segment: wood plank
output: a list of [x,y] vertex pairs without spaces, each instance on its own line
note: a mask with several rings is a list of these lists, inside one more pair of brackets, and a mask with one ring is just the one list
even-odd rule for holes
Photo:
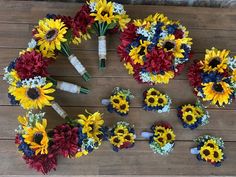
[[[181,22],[188,27],[194,28],[215,29],[236,29],[236,15],[234,9],[222,8],[209,8],[187,7],[161,6],[150,5],[146,5],[144,9],[142,5],[125,5],[125,9],[126,9],[131,18],[143,18],[150,14],[158,12],[166,14],[170,19],[183,21]],[[6,4],[3,0],[0,4],[0,22],[9,23],[35,23],[39,18],[43,18],[47,13],[52,13],[64,15],[74,15],[81,5],[80,3],[74,3],[52,2],[37,2],[21,1],[19,2],[15,1],[11,1]],[[14,9],[14,13],[8,13]],[[140,9],[139,13],[137,13],[137,9]]]
[[[228,157],[221,167],[217,168],[203,162],[199,162],[194,155],[189,154],[189,149],[194,146],[194,142],[188,142],[178,141],[173,152],[168,156],[154,155],[146,142],[140,141],[132,149],[126,150],[116,153],[111,150],[109,143],[105,142],[103,143],[101,148],[95,151],[91,154],[80,159],[70,159],[60,158],[58,161],[58,166],[56,171],[49,174],[58,175],[66,175],[64,176],[73,175],[113,175],[117,174],[122,175],[196,175],[200,176],[205,175],[215,175],[224,176],[235,175],[236,151],[236,142],[230,142],[225,144],[226,148],[225,153]],[[13,141],[1,140],[0,143],[0,157],[2,161],[0,168],[0,175],[39,175],[39,173],[27,168],[25,164],[21,159],[20,155],[16,151]]]
[[[205,49],[210,48],[214,46],[221,49],[225,48],[231,50],[235,52],[236,45],[235,41],[236,37],[236,30],[229,31],[225,30],[198,29],[190,29],[190,35],[193,39],[193,52],[205,52]],[[0,24],[0,47],[5,48],[26,48],[28,42],[31,38],[31,32],[32,28],[31,25],[25,24]],[[74,46],[73,48],[77,48],[80,50],[97,50],[97,37],[92,35],[92,40],[85,41],[80,45],[78,47]],[[107,35],[107,50],[116,50],[119,43],[119,34],[113,35]]]
[[[97,107],[64,107],[65,111],[73,118],[77,118],[77,114],[85,113],[85,108],[90,112],[100,111],[100,112],[104,113],[103,117],[107,126],[111,127],[118,121],[126,121],[135,126],[136,133],[139,140],[143,140],[144,139],[140,136],[142,131],[148,131],[152,124],[156,121],[165,120],[171,123],[174,128],[176,135],[177,140],[191,140],[195,137],[199,136],[203,134],[208,134],[215,135],[221,137],[226,141],[236,141],[236,132],[235,128],[236,122],[235,115],[236,117],[236,110],[221,110],[209,109],[210,116],[210,122],[207,126],[199,127],[196,130],[192,131],[188,129],[184,129],[181,124],[177,117],[175,108],[168,113],[159,114],[152,112],[147,112],[139,108],[131,108],[129,114],[126,118],[121,117],[114,113],[112,114],[108,112],[105,108]],[[0,125],[5,125],[0,130],[0,139],[14,139],[15,133],[13,130],[18,127],[17,116],[19,115],[23,115],[25,114],[22,108],[18,107],[5,106],[4,108],[0,109]],[[65,121],[59,117],[51,108],[44,109],[46,113],[46,117],[48,121],[48,129],[52,129],[57,125],[61,124]]]
[[[109,98],[111,93],[114,88],[118,86],[124,88],[130,89],[132,93],[135,97],[131,103],[131,107],[141,107],[142,103],[142,95],[143,91],[151,86],[144,84],[140,84],[135,80],[132,77],[126,78],[113,77],[109,78],[92,78],[89,82],[85,82],[79,77],[54,77],[55,79],[69,82],[77,84],[85,87],[90,89],[90,93],[86,95],[80,94],[81,95],[76,95],[61,91],[56,91],[55,95],[55,99],[60,105],[65,106],[101,106],[101,100],[105,98]],[[172,109],[180,105],[187,103],[195,102],[196,98],[193,93],[188,81],[189,80],[172,80],[167,84],[161,84],[153,86],[162,92],[168,94],[171,98],[173,102],[172,105]],[[9,101],[6,93],[8,86],[4,81],[0,81],[0,105],[9,105]],[[236,104],[235,100],[231,105],[228,105],[220,109],[235,109]],[[213,106],[214,109],[218,107]]]

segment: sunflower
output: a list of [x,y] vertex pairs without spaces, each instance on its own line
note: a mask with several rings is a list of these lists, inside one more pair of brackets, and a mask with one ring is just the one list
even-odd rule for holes
[[17,84],[18,81],[19,83],[20,79],[20,78],[16,70],[14,69],[13,69],[8,73],[7,72],[6,77],[9,81],[11,85],[16,86]]
[[104,119],[103,121],[101,114],[98,112],[93,113],[95,114],[90,114],[87,118],[85,115],[81,114],[78,115],[79,119],[77,119],[77,122],[84,127],[82,129],[82,133],[83,133],[87,134],[88,138],[94,138],[96,142],[97,141],[100,141],[99,135],[103,134],[100,130],[104,123]]
[[158,143],[160,147],[162,147],[166,145],[166,142],[167,140],[165,135],[161,135],[153,138],[155,142],[157,142]]
[[116,15],[115,18],[118,22],[121,30],[122,32],[126,27],[128,23],[129,23],[131,19],[127,17],[130,17],[126,14],[118,14],[120,15]]
[[193,112],[184,112],[182,116],[182,119],[186,124],[191,125],[195,123],[197,121],[196,116]]
[[23,136],[25,142],[30,145],[30,148],[34,150],[36,155],[40,153],[41,154],[48,154],[48,147],[49,139],[47,135],[47,133],[45,129],[47,125],[47,121],[48,120],[44,119],[42,120],[42,124],[38,122],[36,122],[35,127],[24,127],[25,134],[21,136]]
[[133,67],[129,62],[125,63],[124,64],[125,68],[128,70],[128,74],[133,75],[134,74]]
[[175,75],[173,71],[167,71],[162,74],[156,74],[158,75],[154,74],[151,74],[151,78],[152,82],[156,83],[155,84],[159,83],[163,83],[165,84],[169,83],[169,80],[173,78],[174,78]]
[[207,141],[204,143],[204,146],[206,146],[210,147],[214,149],[218,148],[218,146],[215,140],[211,139]]
[[232,73],[232,78],[231,79],[233,83],[236,83],[236,69],[234,69]]
[[188,105],[184,105],[181,110],[183,113],[186,112],[194,112],[196,108],[194,108],[196,107],[190,104],[186,104]]
[[130,51],[129,55],[132,59],[134,63],[134,64],[138,64],[142,65],[144,64],[144,60],[143,57],[147,55],[148,51],[147,50],[148,47],[151,43],[148,41],[144,41],[140,40],[140,45],[136,47],[133,47]]
[[129,105],[127,101],[125,100],[121,100],[119,104],[119,106],[117,110],[118,112],[126,114],[129,110]]
[[203,108],[202,110],[200,107],[195,107],[195,109],[194,113],[196,114],[197,118],[201,118],[204,114]]
[[119,136],[121,135],[122,137],[125,133],[126,134],[129,132],[126,126],[120,125],[119,125],[115,128],[114,133],[115,134]]
[[123,137],[125,142],[127,142],[134,143],[135,137],[133,133],[126,133],[128,134],[124,134]]
[[223,159],[223,154],[222,149],[218,148],[216,148],[215,150],[214,148],[213,155],[213,161],[216,162],[221,162]]
[[78,151],[75,156],[75,158],[79,158],[84,155],[87,155],[89,152],[86,150],[80,150],[82,151]]
[[164,134],[166,131],[165,127],[161,126],[156,126],[154,130],[154,135],[157,135]]
[[211,101],[213,105],[214,104],[219,104],[221,107],[224,104],[228,104],[230,99],[230,95],[232,94],[233,90],[228,83],[224,82],[225,81],[221,81],[216,83],[215,82],[203,83],[203,92],[205,96],[205,98],[203,98],[203,101]]
[[46,95],[52,93],[55,91],[53,88],[51,88],[53,84],[51,83],[47,83],[46,85],[33,87],[28,86],[24,85],[20,87],[16,87],[10,86],[9,89],[9,93],[14,96],[16,100],[20,102],[21,106],[25,109],[41,109],[45,106],[49,106],[52,104],[49,102],[55,98],[51,96]]
[[39,23],[37,27],[36,28],[37,33],[34,36],[38,41],[39,48],[45,56],[48,51],[53,51],[56,49],[60,51],[61,49],[61,43],[66,42],[67,40],[65,37],[66,32],[67,34],[67,26],[66,28],[64,22],[61,21],[61,19],[55,19],[57,20],[44,18],[43,20],[39,20]]
[[200,152],[199,152],[201,156],[201,158],[205,160],[206,161],[210,160],[210,162],[213,158],[212,159],[213,155],[213,149],[211,147],[207,146],[203,146],[200,148]]
[[18,122],[23,126],[27,126],[28,125],[28,121],[29,121],[27,117],[23,116],[18,116]]
[[167,104],[168,100],[166,96],[163,94],[159,94],[161,95],[156,96],[157,102],[157,106],[162,106],[163,107]]
[[122,146],[125,140],[124,139],[122,136],[112,136],[109,140],[111,144],[119,148],[121,147],[119,146]]
[[228,50],[223,50],[221,51],[213,47],[211,50],[206,50],[205,59],[203,60],[203,64],[202,68],[204,71],[205,72],[212,72],[216,71],[222,73],[224,72],[227,67],[228,59],[229,58],[227,58],[230,51]]
[[157,96],[149,95],[147,96],[146,97],[144,101],[146,105],[152,107],[156,107],[158,103],[157,100]]
[[173,130],[168,128],[167,130],[166,128],[166,133],[165,133],[167,141],[167,142],[171,142],[175,140],[175,135],[173,131]]
[[112,105],[113,108],[118,109],[119,107],[120,101],[121,103],[122,97],[121,99],[119,95],[114,95],[110,97],[110,101]]
[[150,88],[149,90],[148,88],[146,95],[149,96],[147,95],[151,95],[155,96],[160,94],[160,92],[154,88]]
[[111,24],[115,19],[115,17],[113,11],[113,4],[112,2],[108,2],[105,0],[99,0],[97,3],[95,9],[96,7],[96,12],[94,13],[89,14],[95,18],[94,20],[99,22],[100,23],[106,22],[107,24]]

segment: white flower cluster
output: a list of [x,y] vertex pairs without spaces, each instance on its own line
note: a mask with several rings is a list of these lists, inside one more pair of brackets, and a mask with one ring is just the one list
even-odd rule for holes
[[46,77],[36,76],[33,78],[22,80],[22,85],[30,88],[40,87],[46,85]]
[[228,57],[228,65],[231,70],[235,70],[236,68],[236,56],[234,57]]
[[113,2],[113,9],[114,13],[121,14],[125,14],[125,11],[123,5],[118,3]]
[[146,72],[141,72],[139,73],[140,77],[140,80],[141,78],[142,82],[147,83],[151,82],[151,80],[150,73]]
[[90,2],[89,4],[90,12],[96,12],[96,8],[97,4],[96,2]]
[[86,138],[88,139],[84,139],[81,147],[82,150],[85,150],[89,147],[95,148],[96,146],[95,147],[95,143],[94,139],[90,138]]
[[170,151],[171,153],[172,149],[173,151],[174,143],[168,143],[165,145],[166,146],[160,147],[158,143],[153,141],[150,145],[150,148],[154,151],[152,152],[157,153],[161,155],[168,155]]
[[118,122],[117,121],[117,126],[120,125],[128,127],[130,126],[130,124],[126,122],[122,121]]
[[136,33],[145,36],[143,37],[147,37],[147,40],[150,41],[152,40],[155,34],[156,28],[154,24],[152,24],[150,30],[146,30],[145,28],[141,27],[138,28],[136,32]]
[[30,42],[28,44],[28,48],[33,49],[35,48],[37,44],[36,40],[35,40],[32,38]]
[[168,101],[168,102],[162,109],[157,111],[159,113],[169,112],[170,110],[170,106],[172,102],[169,96],[165,95],[167,97]]
[[5,67],[4,69],[4,73],[3,80],[4,80],[8,81],[6,82],[10,84],[14,82],[15,80],[15,79],[9,71],[8,73],[8,67]]

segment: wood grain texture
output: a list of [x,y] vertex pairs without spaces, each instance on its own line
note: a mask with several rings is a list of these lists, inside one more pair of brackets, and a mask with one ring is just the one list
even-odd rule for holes
[[[125,120],[135,125],[138,140],[134,149],[113,153],[108,142],[104,142],[101,148],[90,155],[76,160],[59,158],[57,171],[49,174],[58,176],[83,175],[152,175],[161,176],[165,175],[196,176],[216,175],[221,176],[236,176],[235,166],[236,162],[236,103],[221,109],[214,107],[209,107],[210,119],[210,124],[192,131],[183,128],[176,115],[175,107],[187,103],[193,103],[196,99],[186,77],[187,66],[184,72],[173,80],[167,85],[158,85],[154,87],[168,94],[173,100],[170,113],[160,114],[152,112],[147,112],[141,109],[142,101],[142,92],[149,87],[144,84],[138,84],[125,70],[116,52],[116,48],[119,43],[119,34],[107,37],[108,55],[108,66],[104,72],[99,72],[97,66],[97,41],[95,36],[78,47],[73,46],[74,52],[92,75],[91,81],[84,82],[64,56],[59,56],[55,63],[49,69],[50,73],[57,79],[72,82],[89,88],[91,92],[87,95],[75,95],[59,91],[55,92],[55,100],[68,112],[71,117],[76,118],[77,114],[83,113],[86,108],[90,113],[98,110],[104,113],[104,118],[107,125],[112,126],[116,121]],[[152,13],[159,12],[165,13],[171,19],[180,20],[189,30],[194,43],[193,48],[195,54],[192,60],[203,58],[205,49],[214,46],[221,49],[225,48],[230,49],[232,53],[236,54],[236,11],[232,9],[181,7],[126,5],[125,7],[132,18],[142,18]],[[13,1],[0,1],[0,75],[3,76],[3,68],[14,58],[18,56],[19,51],[25,48],[31,37],[31,29],[38,19],[44,17],[48,12],[66,15],[73,15],[82,4],[76,3]],[[7,84],[0,80],[0,176],[42,176],[38,173],[27,168],[17,152],[14,143],[14,130],[18,124],[16,119],[18,115],[24,115],[25,111],[17,106],[10,106],[7,96]],[[205,133],[221,137],[226,141],[226,160],[221,168],[215,168],[210,165],[197,161],[194,156],[189,153],[189,149],[195,144],[191,140]],[[167,119],[172,125],[177,136],[176,146],[173,153],[166,157],[153,154],[149,148],[148,142],[139,135],[143,131],[148,131],[153,122]],[[136,97],[131,103],[130,113],[126,119],[114,114],[109,113],[100,103],[102,98],[108,98],[115,85],[130,89]],[[45,110],[49,129],[64,122],[51,108],[47,106]]]

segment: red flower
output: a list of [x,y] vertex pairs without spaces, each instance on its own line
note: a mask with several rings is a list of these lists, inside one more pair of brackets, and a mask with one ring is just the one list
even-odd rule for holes
[[46,174],[52,170],[56,170],[57,162],[57,152],[51,149],[50,148],[48,154],[41,154],[35,155],[31,157],[28,157],[24,155],[23,158],[30,167],[36,169],[38,171],[44,173],[42,174]]
[[73,18],[69,16],[65,16],[57,15],[55,19],[61,19],[62,22],[64,22],[65,26],[69,29],[73,28],[74,24]]
[[53,131],[53,143],[52,148],[59,151],[57,152],[65,157],[74,157],[78,150],[78,128],[76,127],[72,127],[67,124],[62,124],[64,125],[57,126]]
[[182,39],[184,34],[184,32],[182,30],[178,29],[176,31],[175,29],[174,35],[176,39]]
[[17,59],[16,62],[15,70],[16,70],[18,74],[21,79],[26,79],[31,78],[35,76],[41,76],[43,77],[48,76],[47,68],[48,66],[48,60],[44,58],[43,58],[42,54],[33,50],[34,51],[28,52],[26,52]]
[[151,52],[147,54],[145,63],[144,64],[144,69],[145,67],[148,72],[153,72],[160,73],[162,71],[167,71],[171,70],[172,64],[172,57],[173,57],[171,52],[165,52],[163,49],[155,47]]
[[194,60],[194,64],[191,65],[187,74],[189,81],[191,86],[196,87],[200,86],[202,81],[201,76],[201,68],[200,70],[201,64],[199,62],[195,61]]
[[15,144],[19,145],[20,143],[21,145],[21,142],[19,134],[16,134],[15,139]]
[[167,128],[172,129],[174,128],[167,122],[165,121],[159,121],[155,123],[153,127],[160,126],[161,126],[167,129]]
[[178,64],[175,71],[175,75],[176,75],[180,74],[183,70],[185,66],[185,64]]

